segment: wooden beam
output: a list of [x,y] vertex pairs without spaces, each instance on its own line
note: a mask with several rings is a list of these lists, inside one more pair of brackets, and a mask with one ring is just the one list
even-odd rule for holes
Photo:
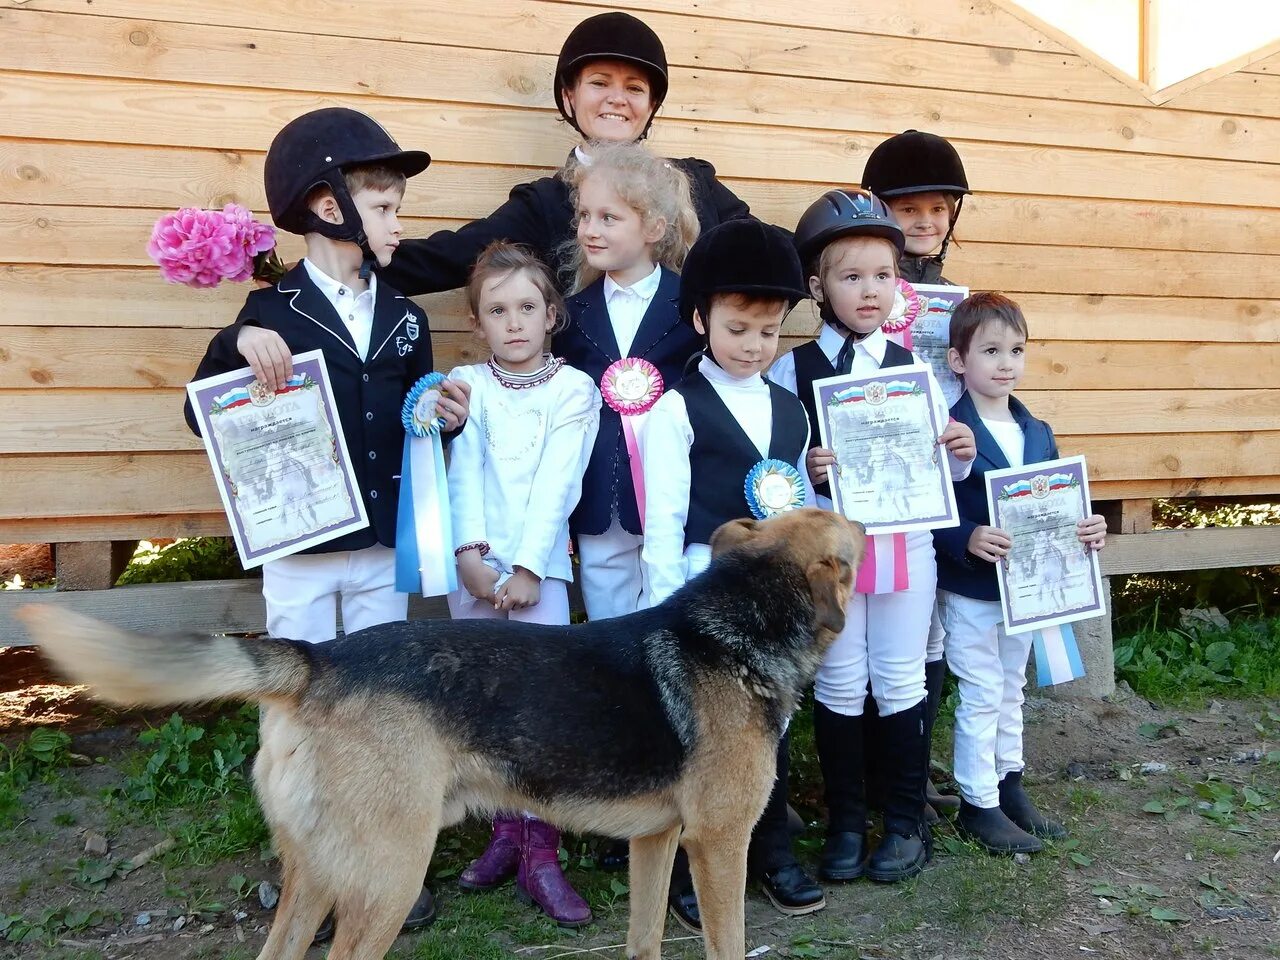
[[[28,645],[26,633],[13,617],[14,610],[29,603],[49,603],[111,623],[121,628],[150,633],[180,632],[191,633],[257,632],[265,629],[265,610],[260,579],[129,585],[108,590],[69,592],[49,590],[0,591],[0,647]],[[444,598],[410,597],[409,619],[447,619],[449,615]]]
[[1106,518],[1107,528],[1110,534],[1134,534],[1150,532],[1153,526],[1153,500],[1149,498],[1095,502],[1093,507]]
[[1104,575],[1147,573],[1270,565],[1280,564],[1280,526],[1158,531],[1144,534],[1122,534],[1110,537],[1100,559]]

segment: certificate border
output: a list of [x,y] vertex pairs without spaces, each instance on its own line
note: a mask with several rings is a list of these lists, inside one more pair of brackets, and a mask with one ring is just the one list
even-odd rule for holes
[[[1098,550],[1089,550],[1094,596],[1094,604],[1061,614],[1015,621],[1009,603],[1005,569],[1003,563],[996,564],[996,574],[1006,633],[1019,634],[1043,628],[1095,618],[1106,614],[1103,585]],[[992,525],[999,527],[996,488],[1012,479],[1028,479],[1038,474],[1066,468],[1078,468],[1081,480],[1080,495],[1083,508],[1081,518],[1089,516],[1092,510],[1086,461],[1083,455],[1075,455],[1018,467],[987,471],[984,477],[989,515]]]
[[[913,364],[883,368],[870,375],[841,375],[815,380],[813,386],[820,436],[823,446],[830,449],[830,435],[826,399],[839,388],[893,378],[919,377],[926,394],[926,404],[934,436],[940,436],[943,427],[938,424],[935,406],[936,392],[929,365],[918,362]],[[900,523],[863,524],[868,534],[889,534],[942,529],[959,526],[959,517],[954,488],[948,467],[946,454],[944,449],[939,457],[936,473],[942,487],[946,511],[938,517]],[[835,465],[827,467],[828,487],[834,511],[847,516],[840,501],[839,491],[835,476]]]
[[[953,316],[956,306],[970,295],[970,288],[962,285],[912,283],[912,288],[927,299],[931,296],[954,298],[950,312]],[[948,367],[943,371],[926,362],[933,372],[943,393],[944,400],[948,400],[946,386],[948,380],[942,377],[940,373],[944,373],[956,387],[955,392],[957,399],[964,391],[963,380]],[[956,401],[947,402],[949,406]]]
[[330,429],[337,438],[342,469],[350,500],[355,506],[355,515],[307,536],[275,545],[268,549],[253,552],[248,550],[242,522],[228,488],[220,447],[215,438],[208,411],[209,401],[217,394],[225,392],[228,387],[247,386],[256,379],[251,369],[247,367],[188,383],[187,393],[200,428],[201,435],[243,568],[247,570],[338,538],[370,526],[362,494],[355,477],[340,419],[336,414],[330,379],[322,349],[297,354],[292,357],[294,372],[310,373],[318,383]]

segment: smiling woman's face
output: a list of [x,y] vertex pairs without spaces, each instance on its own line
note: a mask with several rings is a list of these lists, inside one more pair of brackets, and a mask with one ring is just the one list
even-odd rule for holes
[[580,72],[573,86],[564,89],[565,105],[574,118],[585,139],[627,142],[638,140],[655,108],[652,102],[650,78],[643,68],[623,61],[596,60],[587,63]]

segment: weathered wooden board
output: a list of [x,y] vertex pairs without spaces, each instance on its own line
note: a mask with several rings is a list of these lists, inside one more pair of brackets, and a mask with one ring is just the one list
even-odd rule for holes
[[[734,23],[707,37],[702,58],[709,69],[672,71],[672,83],[683,92],[668,103],[666,117],[848,131],[891,130],[903,124],[927,125],[945,136],[1215,158],[1271,162],[1280,122],[1266,117],[1238,118],[1144,105],[1119,107],[1082,98],[1052,97],[1052,81],[1019,87],[1015,96],[952,88],[943,79],[928,88],[869,83],[861,59],[861,45],[834,34],[783,26],[768,29]],[[0,47],[0,68],[15,70],[47,69],[52,72],[166,82],[242,85],[246,76],[287,75],[291,89],[357,97],[379,96],[536,107],[550,102],[553,56],[392,41],[317,37],[301,33],[235,29],[13,10],[0,19],[9,42]],[[730,73],[743,63],[716,63],[716,51],[752,50],[751,74]],[[817,63],[829,65],[823,80],[806,74]],[[488,17],[474,6],[475,36]],[[206,64],[211,56],[219,61],[219,71],[211,75]]]
[[[11,137],[84,139],[86,113],[92,113],[94,141],[148,145],[177,145],[215,149],[263,150],[286,120],[311,109],[344,101],[328,95],[117,80],[0,72],[0,101]],[[976,137],[959,141],[971,180],[1003,193],[1035,192],[1031,184],[1055,183],[1056,194],[1175,201],[1194,195],[1201,203],[1280,206],[1280,165],[1124,152],[1099,144],[1089,148],[989,142]],[[790,127],[783,138],[770,125],[746,123],[705,123],[668,117],[655,126],[654,149],[678,156],[712,156],[724,176],[773,180],[783,168],[794,179],[837,184],[857,179],[867,152],[894,128],[858,133]],[[549,111],[525,108],[410,101],[372,97],[362,106],[376,114],[404,144],[421,144],[441,159],[461,162],[478,157],[501,164],[551,166],[561,163],[571,143],[562,131],[557,135]],[[759,149],[767,137],[770,150]]]

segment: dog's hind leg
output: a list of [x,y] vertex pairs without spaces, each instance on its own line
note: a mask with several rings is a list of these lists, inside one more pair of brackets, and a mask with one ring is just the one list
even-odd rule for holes
[[745,895],[749,826],[734,825],[711,830],[703,829],[685,833],[683,843],[688,854],[703,927],[707,960],[741,960],[745,953]]
[[632,838],[630,844],[630,919],[627,943],[627,960],[659,960],[666,913],[666,904],[671,872],[680,828],[677,824],[662,833]]
[[405,836],[388,837],[392,844],[379,844],[369,850],[366,870],[351,876],[345,890],[340,892],[335,909],[335,939],[328,960],[382,960],[395,940],[408,913],[420,891],[434,844],[436,824],[430,828],[430,843],[424,837],[412,838]]

